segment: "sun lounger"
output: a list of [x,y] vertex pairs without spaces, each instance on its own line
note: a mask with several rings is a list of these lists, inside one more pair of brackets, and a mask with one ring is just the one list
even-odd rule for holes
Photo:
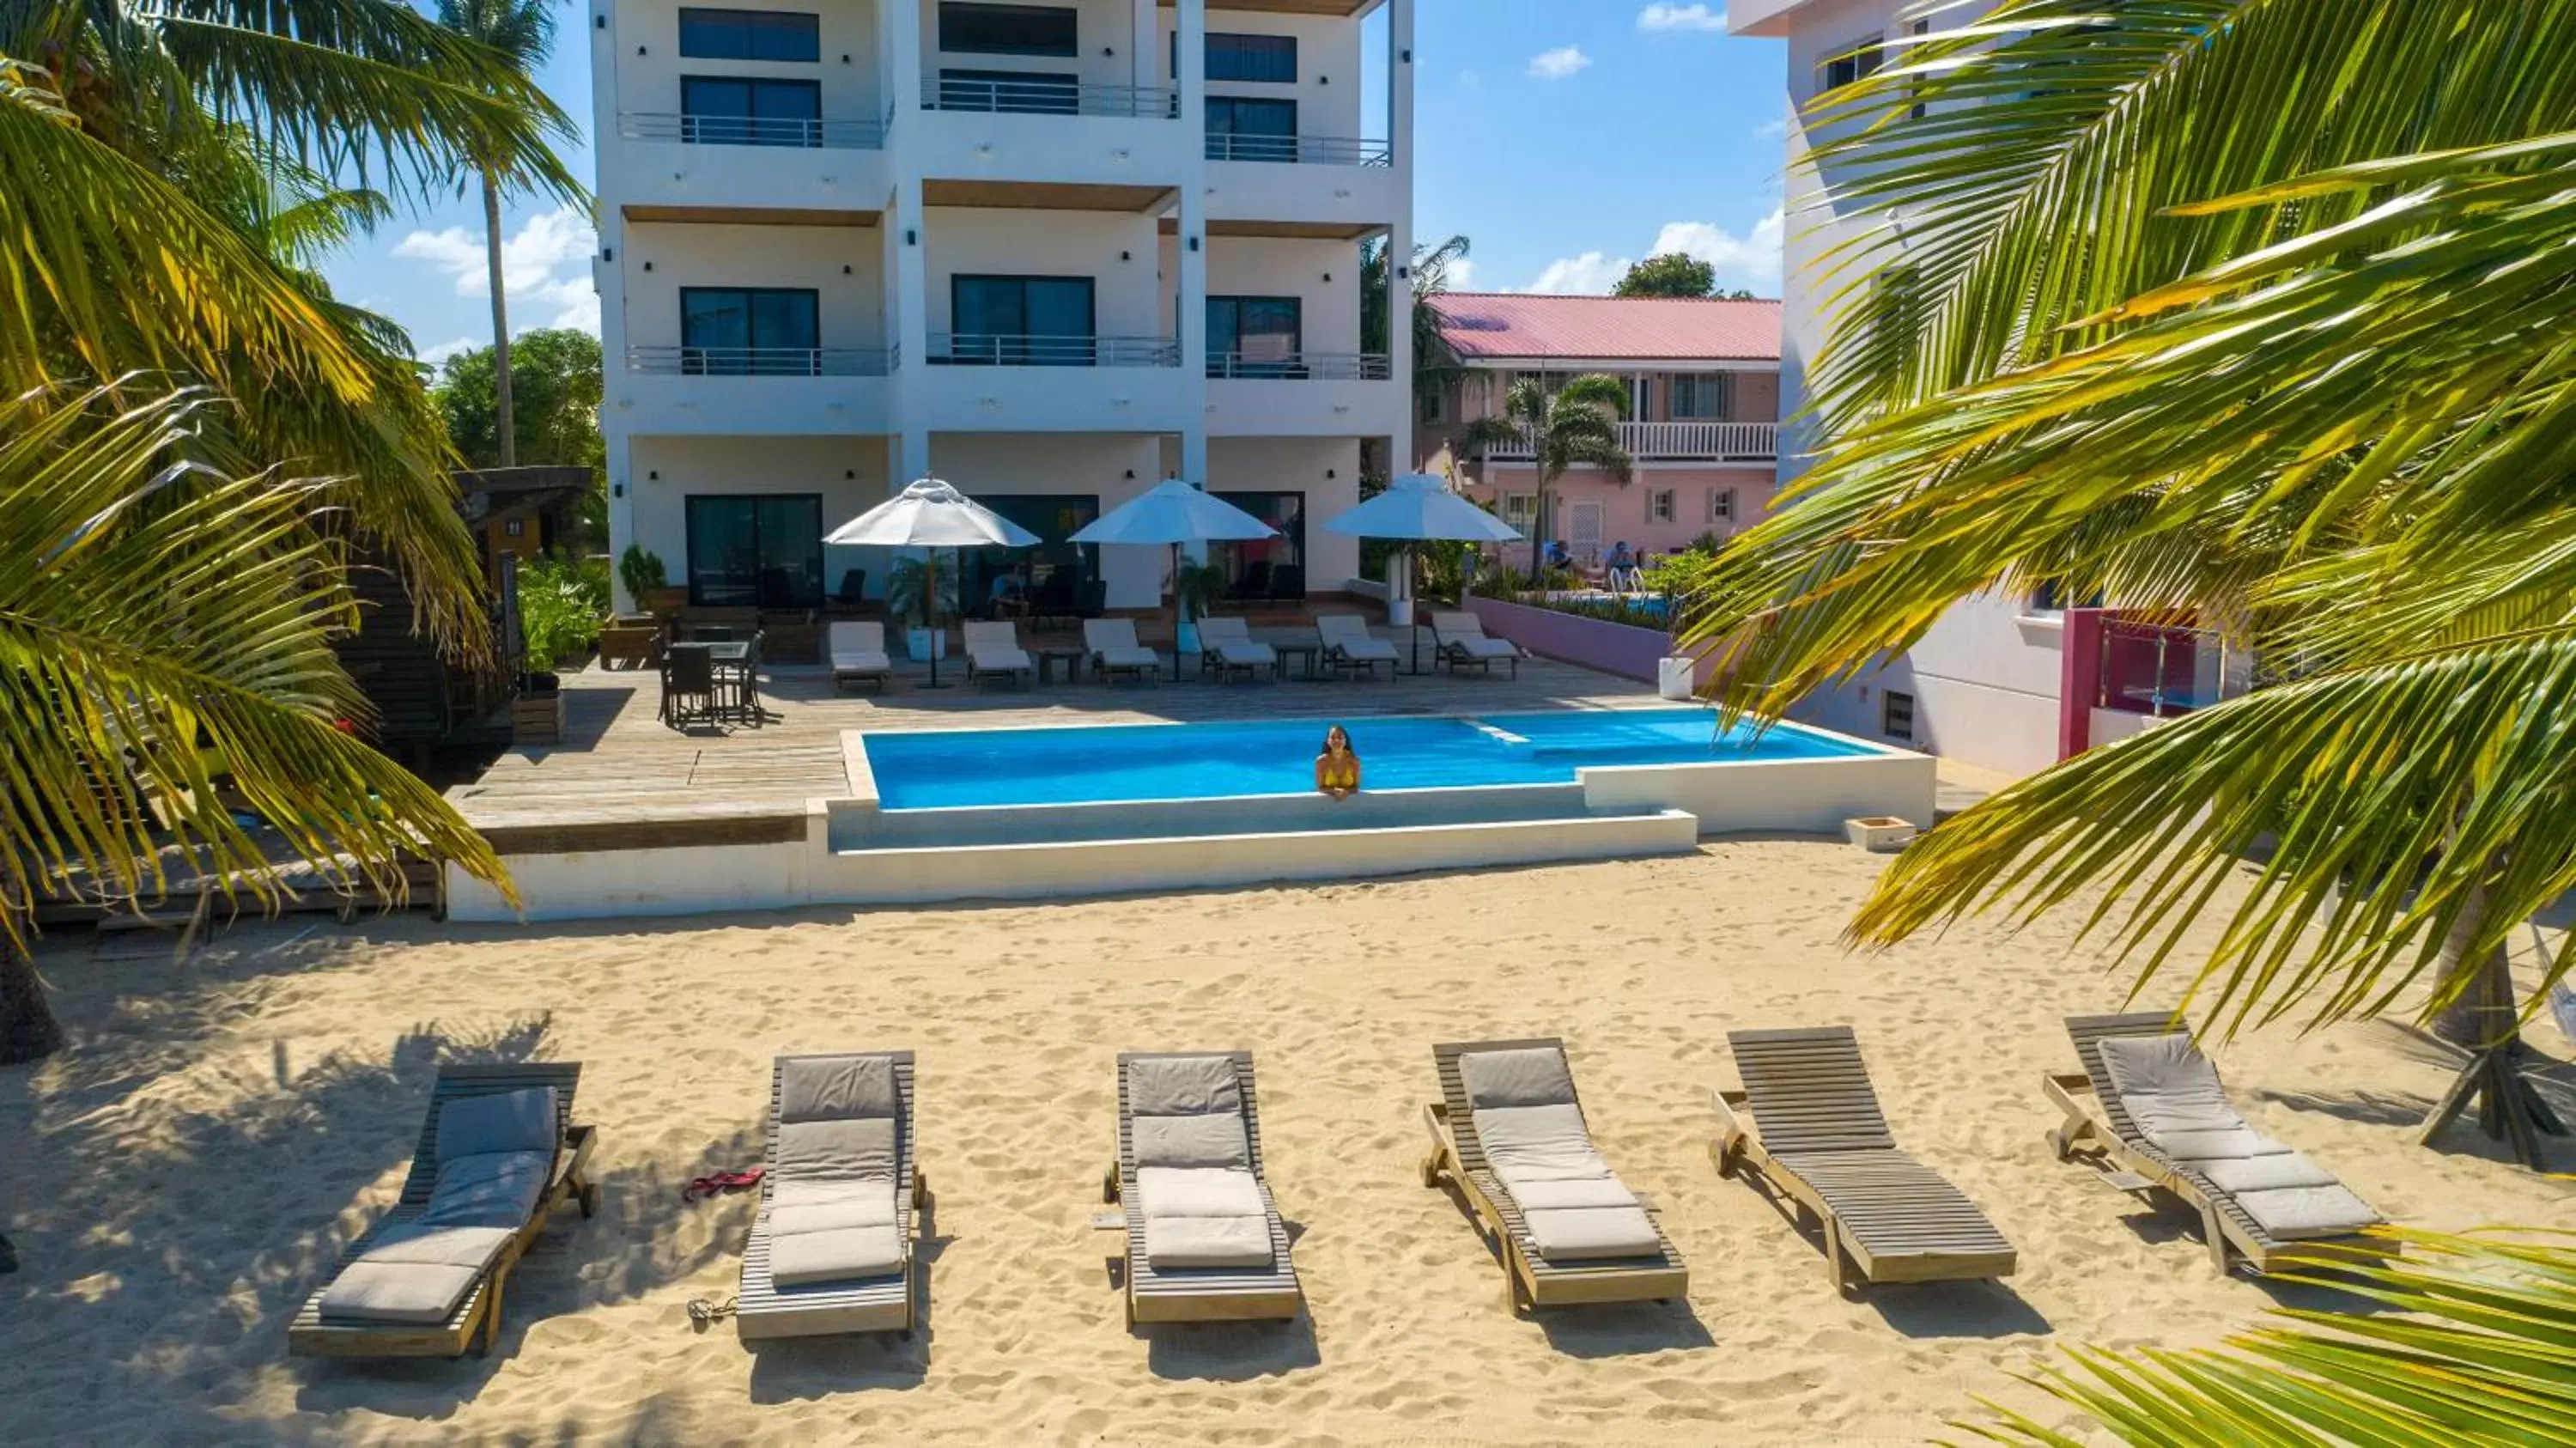
[[2043,1080],[2045,1094],[2064,1111],[2064,1123],[2048,1135],[2060,1159],[2093,1156],[2120,1188],[2144,1196],[2166,1192],[2200,1214],[2207,1246],[2221,1272],[2228,1270],[2231,1249],[2258,1275],[2293,1267],[2348,1265],[2358,1257],[2387,1257],[2391,1246],[2354,1237],[2384,1219],[2341,1183],[2307,1158],[2254,1132],[2227,1102],[2214,1066],[2167,1014],[2150,1013],[2069,1018],[2066,1023],[2084,1069],[2080,1074],[2052,1073]]
[[1492,638],[1483,632],[1481,621],[1474,613],[1462,612],[1432,612],[1431,625],[1435,642],[1435,658],[1455,672],[1464,667],[1475,667],[1489,674],[1492,666],[1498,662],[1508,664],[1515,679],[1523,653],[1519,646],[1507,640]]
[[736,1307],[736,1327],[741,1340],[890,1331],[909,1336],[918,1322],[918,1258],[914,1248],[916,1215],[928,1207],[928,1189],[914,1159],[914,1055],[898,1052],[786,1056],[775,1060],[761,1201],[742,1261]]
[[1248,622],[1239,616],[1201,618],[1196,622],[1202,650],[1201,672],[1213,670],[1223,677],[1239,675],[1248,679],[1265,672],[1275,677],[1279,669],[1279,656],[1271,645],[1254,640],[1249,633]]
[[2001,1278],[2016,1270],[2016,1251],[1979,1209],[1945,1179],[1896,1148],[1850,1027],[1729,1032],[1744,1090],[1716,1092],[1715,1105],[1724,1130],[1710,1150],[1722,1177],[1747,1169],[1769,1193],[1814,1213],[1820,1221],[1829,1270],[1838,1290],[1853,1279],[1870,1284]]
[[835,620],[828,624],[827,648],[836,693],[845,683],[872,679],[881,693],[891,680],[892,664],[885,646],[884,625],[874,621]]
[[1324,663],[1338,672],[1372,673],[1378,663],[1386,664],[1391,680],[1399,657],[1392,643],[1376,639],[1368,633],[1364,620],[1357,615],[1318,615],[1315,623]]
[[1008,621],[970,622],[963,624],[969,683],[988,676],[1006,677],[1025,687],[1034,674],[1035,666],[1031,656],[1019,645],[1014,624]]
[[1120,676],[1149,678],[1159,683],[1161,672],[1160,655],[1138,642],[1132,619],[1087,619],[1083,625],[1085,644],[1089,652],[1089,665],[1095,676],[1114,680]]
[[459,1356],[470,1346],[486,1354],[499,1339],[505,1283],[512,1268],[564,1203],[577,1200],[585,1218],[596,1210],[599,1190],[583,1175],[596,1138],[594,1128],[569,1124],[579,1063],[442,1066],[398,1204],[346,1249],[328,1281],[307,1300],[288,1328],[289,1354],[365,1357]]
[[1118,1059],[1118,1155],[1104,1182],[1105,1199],[1122,1205],[1126,1243],[1123,1279],[1127,1323],[1295,1318],[1303,1302],[1286,1231],[1264,1173],[1252,1058],[1248,1052],[1226,1053],[1123,1053]]
[[1653,1218],[1649,1203],[1622,1185],[1592,1145],[1560,1041],[1546,1039],[1435,1045],[1434,1052],[1443,1098],[1425,1107],[1425,1122],[1435,1145],[1420,1167],[1426,1187],[1454,1183],[1481,1229],[1497,1239],[1506,1275],[1507,1300],[1515,1314],[1557,1305],[1673,1299],[1688,1294],[1688,1270]]

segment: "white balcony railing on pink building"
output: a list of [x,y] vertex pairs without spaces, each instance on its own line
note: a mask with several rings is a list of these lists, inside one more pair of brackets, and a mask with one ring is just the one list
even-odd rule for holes
[[[1621,445],[1635,460],[1647,461],[1771,462],[1776,456],[1776,423],[1701,421],[1661,421],[1619,423]],[[1488,447],[1486,457],[1499,461],[1525,461],[1534,457],[1534,442],[1525,435],[1520,441]]]

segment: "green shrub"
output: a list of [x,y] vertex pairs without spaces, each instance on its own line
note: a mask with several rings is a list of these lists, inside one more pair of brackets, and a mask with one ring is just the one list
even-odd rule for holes
[[531,672],[552,672],[560,662],[576,658],[596,642],[609,601],[608,569],[604,559],[540,558],[523,563],[518,572],[518,596],[526,668]]
[[645,607],[648,595],[668,586],[666,566],[658,555],[643,549],[640,544],[630,544],[618,560],[618,577],[639,609]]

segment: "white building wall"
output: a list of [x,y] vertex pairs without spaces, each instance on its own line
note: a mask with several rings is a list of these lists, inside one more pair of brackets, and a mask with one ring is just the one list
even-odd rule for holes
[[1360,449],[1357,438],[1210,437],[1207,488],[1213,492],[1257,491],[1298,492],[1305,494],[1304,567],[1309,591],[1340,591],[1358,572],[1359,539],[1324,530],[1323,521],[1358,504]]
[[750,287],[816,290],[818,339],[822,348],[882,349],[887,346],[880,232],[873,226],[761,226],[729,224],[629,223],[621,257],[628,345],[636,347],[678,346],[682,343],[680,291],[689,287]]
[[930,332],[953,331],[953,278],[959,275],[1013,275],[1090,278],[1094,284],[1095,325],[1101,336],[1140,337],[1170,335],[1160,324],[1169,304],[1158,304],[1156,219],[1147,215],[1081,211],[934,207],[927,209],[927,322]]
[[742,61],[681,56],[677,20],[684,0],[616,0],[616,22],[622,49],[617,58],[614,92],[618,113],[673,115],[682,111],[682,76],[746,76],[803,79],[817,81],[821,115],[827,121],[882,122],[887,99],[876,58],[879,52],[877,7],[869,0],[726,0],[725,8],[801,10],[818,16],[819,62]]
[[[686,498],[691,495],[819,494],[825,532],[882,501],[888,494],[889,465],[886,439],[881,436],[791,437],[762,438],[752,449],[734,437],[640,434],[630,439],[632,526],[625,540],[637,543],[664,559],[674,587],[686,583]],[[825,548],[826,590],[837,587],[844,566],[870,566],[859,551]],[[871,566],[871,593],[877,591],[881,565]]]
[[[1209,8],[1205,28],[1215,34],[1293,35],[1297,40],[1298,77],[1295,84],[1208,80],[1209,94],[1294,100],[1297,104],[1300,135],[1341,138],[1384,137],[1384,112],[1368,114],[1365,89],[1360,85],[1362,41],[1360,26],[1338,18]],[[1158,80],[1151,83],[1168,86],[1175,12],[1158,8]]]
[[1136,0],[1045,0],[1048,7],[1077,9],[1077,54],[1072,57],[1040,57],[939,50],[938,0],[918,0],[925,92],[932,93],[941,70],[1012,71],[1049,75],[1075,74],[1083,85],[1168,87],[1163,52],[1147,57],[1135,54]]
[[[930,438],[930,470],[969,495],[1046,493],[1097,496],[1103,514],[1138,495],[1161,479],[1161,442],[1155,435],[1098,433],[1041,434],[937,433]],[[1165,547],[1101,546],[1099,575],[1107,585],[1107,605],[1114,609],[1150,609],[1159,603],[1170,560]]]

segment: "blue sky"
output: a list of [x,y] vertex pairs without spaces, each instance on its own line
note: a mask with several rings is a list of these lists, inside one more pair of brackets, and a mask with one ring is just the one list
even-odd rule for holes
[[[1474,247],[1464,286],[1485,290],[1605,291],[1630,261],[1662,250],[1686,250],[1717,263],[1721,285],[1777,296],[1784,99],[1781,43],[1725,37],[1722,0],[1680,4],[1665,0],[1417,0],[1416,228],[1422,240],[1465,233]],[[327,269],[338,295],[390,315],[411,331],[417,351],[429,358],[489,340],[479,199],[461,196],[426,213],[398,219],[345,251]],[[504,207],[505,261],[513,332],[557,324],[597,329],[587,259],[596,245],[586,216],[523,200]],[[560,52],[541,75],[547,91],[586,129],[591,111],[589,60],[579,6],[565,5]],[[570,159],[578,175],[593,173],[586,138]]]

